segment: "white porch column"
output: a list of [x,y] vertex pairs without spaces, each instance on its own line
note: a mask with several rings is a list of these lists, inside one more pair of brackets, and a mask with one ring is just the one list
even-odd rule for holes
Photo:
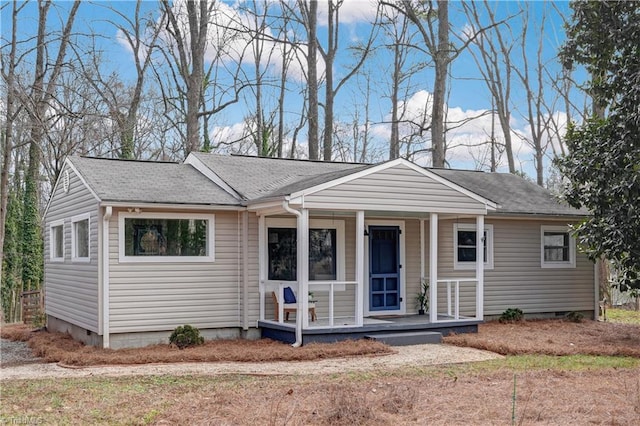
[[430,233],[429,254],[430,258],[429,267],[429,281],[430,285],[429,290],[429,321],[433,323],[437,322],[437,282],[438,274],[437,270],[438,260],[438,213],[430,213]]
[[476,278],[477,282],[476,289],[476,319],[483,319],[483,301],[484,289],[483,291],[484,283],[484,229],[484,216],[479,214],[476,218],[476,235],[480,237],[476,239]]
[[[420,218],[420,275],[420,279],[422,280],[426,279],[425,274],[425,220]],[[422,282],[419,284],[422,285]]]
[[356,211],[356,265],[355,278],[357,282],[356,289],[356,307],[355,318],[357,326],[363,326],[364,306],[364,287],[365,274],[364,267],[365,245],[364,241],[365,221],[364,211]]
[[258,251],[259,273],[259,293],[260,301],[259,310],[260,308],[259,318],[262,322],[265,318],[265,290],[264,286],[266,281],[267,274],[266,273],[266,232],[265,215],[258,215]]
[[308,288],[309,272],[308,268],[309,262],[309,213],[307,209],[302,209],[300,215],[297,220],[297,270],[298,292],[298,311],[296,315],[297,328],[301,324],[303,328],[307,328],[309,323],[308,310]]

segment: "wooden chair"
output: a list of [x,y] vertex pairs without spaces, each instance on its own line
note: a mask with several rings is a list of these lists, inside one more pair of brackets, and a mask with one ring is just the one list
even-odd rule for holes
[[[297,309],[297,301],[295,301],[295,296],[290,288],[288,288],[293,296],[294,303],[283,303],[283,310],[285,317],[285,321],[289,321],[289,313],[296,313]],[[276,292],[272,292],[272,297],[275,308],[275,320],[279,322],[279,303],[278,298]],[[315,303],[311,302],[308,304],[309,313],[311,316],[311,321],[315,321],[317,318],[315,308]]]

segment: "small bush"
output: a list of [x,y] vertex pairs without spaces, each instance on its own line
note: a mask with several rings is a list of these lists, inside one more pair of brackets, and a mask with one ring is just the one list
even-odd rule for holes
[[571,311],[573,312],[569,312],[566,316],[566,319],[571,322],[577,323],[581,323],[584,318],[584,314],[580,312],[576,311]]
[[524,314],[522,310],[518,308],[509,308],[503,312],[499,318],[499,322],[503,323],[512,322],[519,322],[523,320]]
[[180,349],[187,347],[198,345],[204,343],[204,339],[197,328],[190,325],[185,325],[176,327],[172,333],[169,339],[170,343],[176,346]]

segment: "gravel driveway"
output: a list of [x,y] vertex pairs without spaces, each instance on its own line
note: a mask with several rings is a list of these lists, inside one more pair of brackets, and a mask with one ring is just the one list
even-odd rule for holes
[[41,359],[33,356],[31,349],[27,346],[26,342],[12,341],[4,339],[0,339],[0,367],[7,367],[26,364],[36,363],[41,361]]
[[[67,377],[72,378],[98,376],[179,375],[208,375],[231,374],[270,375],[332,374],[345,372],[390,369],[411,366],[423,366],[481,361],[503,357],[501,355],[481,350],[438,344],[417,345],[395,347],[397,353],[379,356],[364,356],[295,362],[245,363],[232,362],[198,363],[151,364],[125,366],[121,365],[72,368],[51,364],[37,363],[38,360],[30,356],[25,356],[23,350],[30,351],[23,342],[9,342],[2,340],[2,368],[0,368],[0,380]],[[7,361],[14,357],[14,364],[5,363],[5,349],[7,354]],[[20,357],[30,363],[18,365]]]

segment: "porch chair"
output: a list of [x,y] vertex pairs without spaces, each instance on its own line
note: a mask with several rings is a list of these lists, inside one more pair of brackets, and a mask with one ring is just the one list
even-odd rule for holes
[[[284,299],[283,310],[285,317],[285,321],[289,321],[289,313],[296,313],[297,309],[297,301],[295,295],[293,291],[290,287],[285,287],[283,293]],[[279,303],[277,294],[274,290],[272,293],[273,302],[275,307],[275,320],[279,322]],[[315,308],[315,303],[309,302],[308,308],[311,316],[311,321],[317,320]]]

